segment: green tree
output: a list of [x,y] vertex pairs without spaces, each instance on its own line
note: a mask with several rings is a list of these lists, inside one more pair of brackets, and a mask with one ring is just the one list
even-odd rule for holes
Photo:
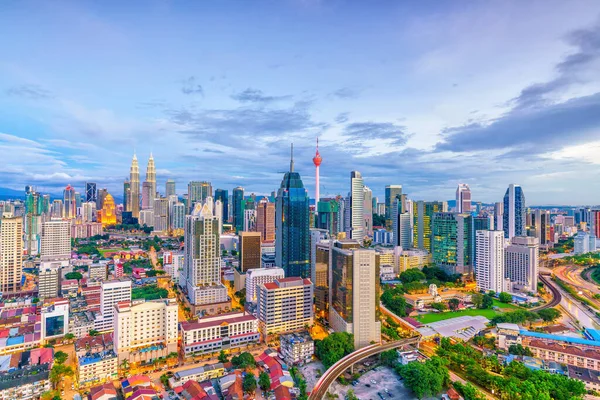
[[395,314],[401,317],[407,316],[407,304],[403,296],[402,288],[394,288],[385,290],[381,296],[381,300],[385,307],[387,308]]
[[537,311],[537,313],[542,320],[546,322],[552,322],[559,318],[561,315],[560,311],[554,308],[546,308],[548,309],[543,309],[539,311]]
[[507,303],[508,304],[512,302],[512,295],[506,292],[501,292],[499,295],[499,301],[503,303]]
[[59,351],[54,354],[54,359],[57,364],[64,364],[68,358],[68,354],[62,351]]
[[167,374],[163,374],[160,376],[160,380],[164,387],[167,388],[169,387],[169,376],[168,378]]
[[49,375],[49,379],[51,383],[53,388],[57,388],[58,383],[65,377],[74,375],[74,371],[70,366],[66,366],[62,364],[55,364],[52,368]]
[[458,309],[460,303],[458,299],[454,298],[452,298],[448,301],[448,305],[450,309],[450,310],[454,311]]
[[398,373],[403,377],[405,386],[413,391],[419,400],[425,396],[435,396],[445,387],[449,384],[450,380],[448,371],[446,365],[442,359],[438,357],[434,357],[424,363],[415,362],[404,365],[400,365],[396,368]]
[[522,344],[514,344],[509,346],[508,351],[510,354],[524,356],[533,356],[531,350],[527,347],[522,346]]
[[77,272],[70,272],[65,274],[65,278],[68,279],[73,280],[80,280],[84,277],[83,276],[81,273]]
[[345,400],[359,400],[357,396],[355,394],[353,389],[349,389],[347,393],[345,398],[347,399]]
[[419,282],[425,280],[426,278],[425,274],[420,270],[417,268],[410,268],[412,269],[408,269],[400,274],[400,280],[404,283]]
[[432,303],[430,306],[435,309],[439,311],[445,311],[449,308],[444,303],[440,302],[436,303]]
[[228,361],[228,357],[224,350],[221,350],[218,357],[219,362],[223,363],[227,363]]
[[454,388],[463,396],[465,400],[486,400],[486,397],[477,389],[470,383],[464,385],[460,382],[457,381],[453,383]]
[[90,329],[88,333],[89,335],[90,336],[98,336],[100,334],[99,331],[92,329],[91,330]]
[[233,366],[240,369],[244,369],[246,368],[253,367],[257,364],[254,358],[251,353],[245,352],[243,353],[242,353],[238,356],[234,356],[231,360]]
[[482,307],[483,301],[483,295],[478,293],[474,293],[476,294],[473,294],[471,300],[475,307],[479,309],[483,308]]
[[394,367],[397,363],[398,355],[395,349],[390,349],[392,350],[388,350],[381,353],[381,360],[382,364],[383,364],[390,367]]
[[327,369],[348,354],[354,351],[353,335],[346,332],[336,332],[319,341],[315,341],[315,354],[322,362],[326,370]]
[[71,340],[75,339],[75,335],[71,333],[67,333],[66,335],[65,333],[64,339],[67,340]]
[[243,391],[246,393],[254,393],[256,389],[257,385],[257,383],[255,377],[252,373],[247,373],[244,378],[242,383]]
[[493,305],[493,299],[492,295],[488,294],[485,294],[483,297],[481,306],[480,308],[484,309],[488,309],[492,307]]
[[271,382],[269,374],[264,371],[260,373],[259,377],[258,384],[261,389],[261,390],[265,392],[269,390],[271,386]]

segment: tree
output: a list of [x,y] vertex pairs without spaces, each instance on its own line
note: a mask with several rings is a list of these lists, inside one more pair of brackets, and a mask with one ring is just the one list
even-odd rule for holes
[[66,376],[74,376],[74,371],[70,366],[66,366],[62,364],[55,364],[52,368],[49,375],[49,379],[51,383],[53,388],[56,388],[59,382]]
[[271,386],[271,383],[270,376],[264,371],[260,373],[259,377],[258,384],[261,389],[261,390],[265,392],[269,390]]
[[480,308],[484,309],[488,309],[492,307],[493,305],[493,299],[492,295],[488,294],[485,294],[483,297],[481,306]]
[[84,277],[83,276],[81,273],[77,272],[70,272],[65,274],[65,278],[68,279],[73,280],[71,279],[80,280]]
[[430,306],[435,309],[439,311],[445,311],[449,308],[444,303],[440,302],[436,303],[432,303]]
[[88,333],[89,335],[90,336],[98,336],[100,334],[99,331],[95,330],[96,329],[91,329],[91,331],[90,329]]
[[67,333],[66,335],[65,333],[64,339],[67,340],[71,340],[75,339],[75,335],[71,333]]
[[160,380],[164,387],[167,388],[169,387],[169,376],[168,378],[167,374],[163,374],[160,376]]
[[471,300],[474,306],[479,309],[482,308],[483,300],[483,295],[478,293],[474,294],[473,293]]
[[537,312],[537,313],[542,320],[546,322],[552,322],[560,317],[561,315],[560,311],[556,309],[552,308],[547,308],[549,309],[543,309]]
[[130,365],[128,360],[127,359],[123,359],[123,360],[120,365],[120,366],[122,370],[126,371],[128,370]]
[[452,383],[454,388],[463,396],[465,400],[486,400],[486,397],[477,389],[470,383],[468,383],[465,385],[458,381]]
[[252,373],[247,373],[244,378],[242,383],[243,391],[246,393],[254,393],[256,389],[257,385],[257,383],[255,377]]
[[319,341],[315,341],[315,354],[322,362],[326,370],[327,369],[348,354],[354,351],[354,342],[353,335],[346,332],[336,332]]
[[514,344],[509,346],[508,350],[510,354],[524,356],[533,356],[532,352],[531,351],[528,347],[524,347],[520,344]]
[[450,309],[450,310],[454,311],[458,309],[460,303],[458,299],[454,298],[453,298],[448,301],[448,305]]
[[234,356],[231,360],[233,366],[240,369],[244,369],[249,367],[253,367],[257,364],[254,358],[251,353],[245,352],[243,353],[242,353],[238,356]]
[[62,351],[59,351],[54,354],[54,359],[57,364],[64,364],[68,358],[68,354]]
[[390,367],[394,367],[397,363],[398,355],[395,349],[390,349],[392,350],[388,350],[381,353],[381,360],[382,364],[383,364]]
[[438,357],[433,357],[424,363],[414,362],[404,365],[400,365],[396,368],[398,373],[403,377],[405,386],[413,391],[419,400],[425,396],[435,396],[445,387],[449,384],[450,380],[448,371],[444,360]]
[[355,394],[353,389],[349,389],[347,393],[345,398],[347,399],[345,400],[359,400],[357,396]]
[[500,302],[508,304],[512,302],[512,295],[506,292],[501,292],[499,295],[499,300]]
[[218,357],[219,362],[223,363],[227,363],[228,361],[228,357],[224,350],[221,350]]
[[425,274],[422,271],[417,268],[410,268],[400,274],[400,280],[404,283],[419,282],[425,280],[426,278]]

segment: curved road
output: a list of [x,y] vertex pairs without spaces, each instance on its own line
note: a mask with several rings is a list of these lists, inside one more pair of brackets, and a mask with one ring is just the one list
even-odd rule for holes
[[553,299],[549,302],[539,307],[532,309],[532,311],[536,311],[548,308],[551,308],[559,305],[562,299],[562,296],[560,292],[552,283],[552,282],[546,277],[550,275],[544,275],[540,273],[539,276],[539,280],[547,286],[553,295]]
[[405,345],[418,343],[420,337],[415,337],[378,345],[372,345],[358,350],[348,355],[337,362],[326,371],[317,382],[309,397],[309,400],[319,400],[324,399],[329,387],[337,377],[354,364],[364,359],[376,354]]

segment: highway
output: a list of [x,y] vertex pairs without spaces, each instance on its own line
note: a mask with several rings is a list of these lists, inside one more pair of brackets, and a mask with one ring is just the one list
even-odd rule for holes
[[326,371],[317,382],[309,397],[309,400],[319,400],[324,399],[327,392],[331,384],[346,370],[356,363],[364,359],[387,350],[394,349],[401,346],[418,343],[420,338],[418,337],[414,337],[393,342],[377,345],[372,345],[358,350],[348,355],[337,362]]
[[533,311],[537,311],[542,309],[551,308],[556,306],[560,304],[562,299],[562,296],[559,290],[554,285],[549,278],[550,275],[544,275],[540,273],[539,275],[539,279],[542,283],[548,287],[552,294],[553,298],[551,301],[539,307],[532,309]]

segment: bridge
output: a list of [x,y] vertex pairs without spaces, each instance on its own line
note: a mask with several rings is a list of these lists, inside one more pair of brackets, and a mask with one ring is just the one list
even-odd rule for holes
[[309,397],[309,400],[319,400],[324,399],[327,392],[332,382],[346,370],[356,363],[362,360],[385,351],[406,345],[418,344],[420,337],[413,337],[407,339],[381,344],[371,345],[357,350],[341,359],[327,370],[324,373],[317,382]]
[[533,311],[538,311],[542,309],[551,308],[556,306],[562,301],[562,296],[559,290],[555,286],[549,279],[550,275],[548,273],[547,275],[540,273],[539,276],[539,280],[547,287],[548,287],[551,292],[553,297],[551,301],[539,307],[531,309]]

